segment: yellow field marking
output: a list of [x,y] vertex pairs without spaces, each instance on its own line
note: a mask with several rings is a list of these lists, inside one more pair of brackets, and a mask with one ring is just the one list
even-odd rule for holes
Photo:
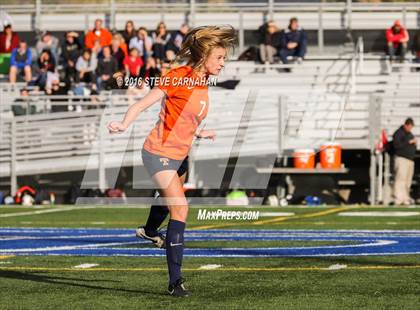
[[14,257],[14,255],[0,255],[0,260],[8,259]]
[[[274,267],[270,268],[258,267],[228,267],[213,269],[187,268],[183,268],[183,271],[224,271],[243,272],[266,271],[272,272],[275,271],[339,271],[352,270],[385,270],[408,269],[420,269],[420,265],[408,265],[398,266],[386,265],[384,266],[349,266],[345,268],[337,270],[332,270],[327,267]],[[58,272],[66,271],[79,272],[103,272],[107,271],[112,272],[151,272],[156,271],[163,272],[167,272],[167,268],[93,268],[80,269],[76,268],[44,267],[16,266],[14,267],[0,267],[0,271],[35,271]]]
[[358,206],[350,206],[346,207],[338,207],[330,209],[317,212],[313,212],[300,215],[296,215],[287,217],[281,216],[273,219],[250,222],[233,223],[217,224],[200,226],[192,227],[192,230],[217,228],[233,226],[250,225],[262,225],[266,224],[279,223],[287,220],[291,220],[307,218],[319,217],[328,215],[347,210],[361,208]]

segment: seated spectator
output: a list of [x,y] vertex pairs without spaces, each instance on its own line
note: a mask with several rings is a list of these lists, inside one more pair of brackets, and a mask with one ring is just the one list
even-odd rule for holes
[[177,54],[180,50],[184,39],[189,30],[188,24],[182,24],[179,30],[173,34],[171,36],[166,48],[166,58],[171,61],[175,59]]
[[277,48],[279,47],[280,43],[280,33],[277,27],[273,21],[269,21],[260,27],[258,31],[259,31],[260,37],[259,41],[260,43],[259,47],[260,57],[262,63],[268,63],[272,64],[274,56],[277,52]]
[[165,23],[161,22],[158,25],[156,30],[152,34],[153,45],[152,46],[153,56],[156,60],[159,65],[165,59],[166,55],[166,46],[170,39],[170,35],[167,31]]
[[123,63],[124,59],[126,56],[122,49],[120,47],[120,43],[118,39],[117,38],[113,38],[111,46],[111,53],[113,57],[116,61],[117,65],[117,70],[120,71],[124,71],[124,67]]
[[136,48],[140,57],[142,57],[144,62],[145,62],[148,56],[151,55],[153,42],[152,39],[147,33],[147,29],[144,27],[140,27],[137,32],[137,36],[132,38],[129,45],[129,50],[133,49],[131,48]]
[[113,35],[113,40],[117,40],[119,42],[119,46],[124,53],[125,56],[129,55],[128,54],[128,47],[122,35],[118,33],[117,33]]
[[0,34],[0,54],[7,53],[11,53],[13,49],[18,48],[20,39],[17,33],[13,32],[12,27],[12,25],[8,23],[7,22],[4,26],[3,32],[1,33]]
[[112,34],[105,28],[102,28],[102,20],[100,19],[96,19],[94,28],[86,34],[85,39],[85,47],[89,49],[91,49],[94,47],[95,41],[99,41],[99,44],[101,48],[108,45],[111,45],[112,38]]
[[129,46],[130,40],[137,35],[136,34],[136,33],[133,21],[130,20],[126,22],[126,23],[124,31],[123,30],[122,35],[124,39],[127,46]]
[[52,79],[58,78],[56,71],[56,64],[51,52],[48,48],[47,50],[42,51],[39,57],[37,62],[39,70],[39,72],[35,80],[31,82],[31,85],[38,86],[43,91],[47,86],[47,84],[51,84]]
[[140,57],[137,49],[135,48],[131,48],[130,51],[129,56],[126,56],[123,63],[125,68],[126,74],[130,76],[131,77],[139,77],[141,68],[143,65],[143,61],[141,57]]
[[400,61],[404,61],[409,39],[409,35],[407,31],[401,24],[399,20],[396,20],[393,25],[393,26],[386,30],[386,37],[388,50],[388,54],[392,63],[396,55],[400,56]]
[[27,43],[24,41],[20,41],[18,48],[14,48],[11,55],[10,64],[9,79],[11,83],[15,83],[18,75],[24,73],[25,81],[28,82],[32,79],[32,71],[31,67],[32,63],[32,55],[31,51],[27,47]]
[[112,57],[111,53],[111,49],[109,46],[105,46],[102,51],[102,57],[98,59],[98,64],[96,72],[97,74],[97,82],[98,90],[104,89],[109,91],[112,87],[112,83],[113,81],[112,77],[115,72],[117,72],[117,64],[115,58]]
[[159,77],[161,76],[161,72],[156,63],[156,60],[152,57],[148,57],[146,65],[141,68],[140,76],[144,79],[149,79],[149,85],[152,89],[153,88],[155,83],[155,79],[150,79],[153,78]]
[[67,32],[65,35],[65,40],[62,45],[61,50],[61,61],[63,65],[65,73],[65,81],[67,85],[74,83],[77,79],[76,77],[77,73],[75,67],[76,62],[82,51],[82,47],[79,41],[77,32]]
[[420,30],[418,30],[415,35],[413,40],[413,44],[412,47],[413,53],[415,57],[414,62],[419,63],[420,63]]
[[85,49],[82,54],[78,59],[76,63],[76,69],[78,73],[77,77],[77,81],[80,82],[90,83],[95,84],[96,82],[95,73],[97,66],[97,58],[96,54],[91,52],[89,49]]
[[[64,102],[68,102],[68,101],[64,96],[68,95],[68,88],[64,85],[65,86],[60,85],[60,82],[58,78],[57,78],[52,81],[52,82],[49,88],[46,88],[45,94],[49,95],[54,97],[50,98],[50,102],[52,103],[51,108],[51,112],[64,112],[68,111],[68,105],[64,105],[54,104],[55,103]],[[53,98],[55,97],[53,96],[57,97],[59,98]]]
[[36,105],[30,103],[34,103],[35,100],[31,99],[27,88],[22,88],[20,91],[20,97],[15,99],[14,101],[15,105],[12,105],[12,112],[14,116],[19,116],[29,114],[36,114]]
[[300,63],[303,59],[306,52],[307,44],[307,37],[305,31],[299,27],[298,20],[297,18],[291,18],[289,24],[288,28],[282,33],[280,46],[281,46],[279,53],[281,60],[284,64],[288,63],[287,57],[290,56],[297,57],[297,61]]
[[57,61],[59,44],[59,40],[48,31],[46,31],[42,33],[41,38],[37,41],[36,46],[37,57],[38,56],[40,56],[43,51],[47,49],[51,51],[52,56],[53,56],[55,61]]

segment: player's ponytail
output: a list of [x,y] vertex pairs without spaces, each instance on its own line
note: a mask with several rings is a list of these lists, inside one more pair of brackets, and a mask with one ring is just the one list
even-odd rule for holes
[[236,34],[234,28],[231,26],[203,26],[195,28],[188,32],[182,44],[180,52],[178,53],[176,61],[181,62],[185,61],[195,69],[203,65],[210,54],[213,48],[222,47],[228,51],[233,48],[236,41]]

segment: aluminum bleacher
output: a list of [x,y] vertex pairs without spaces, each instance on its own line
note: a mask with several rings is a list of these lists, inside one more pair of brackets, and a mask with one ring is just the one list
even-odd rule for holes
[[[330,141],[340,142],[344,149],[361,149],[372,150],[383,127],[391,134],[408,116],[414,117],[416,123],[420,124],[419,73],[407,66],[396,71],[384,69],[383,59],[364,59],[362,68],[352,66],[353,57],[345,59],[325,60],[307,60],[301,65],[293,65],[291,73],[280,72],[281,66],[266,67],[252,63],[230,62],[220,79],[237,78],[241,80],[236,90],[210,89],[210,111],[205,123],[206,128],[217,130],[216,142],[202,141],[194,145],[193,160],[202,161],[218,158],[228,158],[237,140],[237,132],[243,130],[239,156],[262,156],[268,154],[279,156],[295,148],[306,147],[316,148],[322,143]],[[44,112],[40,114],[13,117],[9,107],[15,103],[20,93],[9,85],[0,85],[1,95],[1,114],[0,177],[10,177],[13,189],[16,185],[16,177],[24,175],[94,169],[102,171],[114,167],[141,165],[140,149],[145,137],[156,122],[159,104],[154,105],[141,115],[129,132],[121,135],[109,135],[105,125],[111,120],[120,119],[127,108],[136,98],[123,95],[101,94],[96,100],[96,109],[55,113],[47,113],[51,103],[48,96],[35,96],[31,104],[38,105]],[[92,102],[80,101],[84,98],[66,97],[67,101],[53,104],[92,106]],[[246,111],[246,104],[251,98],[254,102],[252,111]],[[413,132],[420,138],[419,126]],[[246,127],[242,122],[248,112]]]

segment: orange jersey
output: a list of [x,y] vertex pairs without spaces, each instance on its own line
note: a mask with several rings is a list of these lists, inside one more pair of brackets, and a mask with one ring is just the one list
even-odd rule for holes
[[151,153],[177,160],[183,160],[188,154],[196,131],[200,123],[206,116],[208,112],[208,86],[204,83],[199,83],[199,77],[194,73],[192,68],[188,66],[181,66],[171,70],[160,80],[158,87],[165,92],[166,97],[162,104],[158,122],[146,139],[144,145],[144,149]]

